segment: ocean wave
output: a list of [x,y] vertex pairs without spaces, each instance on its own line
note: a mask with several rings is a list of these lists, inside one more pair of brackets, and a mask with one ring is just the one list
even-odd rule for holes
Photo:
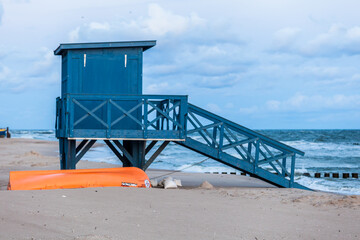
[[314,178],[301,176],[295,179],[296,181],[297,182],[312,189],[321,191],[337,193],[349,195],[360,195],[360,187],[358,179],[328,179]]
[[14,138],[20,138],[33,139],[46,140],[53,141],[57,140],[55,137],[55,131],[53,130],[14,130],[10,129],[11,137]]

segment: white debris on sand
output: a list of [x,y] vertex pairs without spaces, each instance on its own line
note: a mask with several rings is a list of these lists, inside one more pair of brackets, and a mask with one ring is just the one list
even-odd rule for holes
[[181,181],[180,179],[173,179],[173,178],[168,176],[168,177],[165,178],[161,180],[155,179],[151,179],[152,188],[153,187],[158,187],[166,189],[175,189],[181,186],[182,186]]

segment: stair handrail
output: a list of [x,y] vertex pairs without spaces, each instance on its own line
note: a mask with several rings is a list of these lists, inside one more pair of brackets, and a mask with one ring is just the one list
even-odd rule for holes
[[302,156],[306,154],[302,151],[285,144],[252,130],[245,127],[241,125],[224,118],[217,115],[199,107],[192,104],[188,103],[188,111],[191,111],[203,117],[213,121],[223,122],[225,124],[231,129],[238,131],[243,134],[253,138],[258,138],[263,142],[270,146],[275,148],[280,149],[285,152],[298,154]]

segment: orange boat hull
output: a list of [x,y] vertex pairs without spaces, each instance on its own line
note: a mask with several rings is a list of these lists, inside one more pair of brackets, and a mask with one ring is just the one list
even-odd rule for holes
[[50,170],[28,171],[10,171],[9,178],[8,190],[33,190],[56,189],[81,188],[98,187],[127,187],[150,188],[150,182],[146,173],[141,169],[134,167],[124,167],[122,168],[113,168],[91,169],[65,170]]

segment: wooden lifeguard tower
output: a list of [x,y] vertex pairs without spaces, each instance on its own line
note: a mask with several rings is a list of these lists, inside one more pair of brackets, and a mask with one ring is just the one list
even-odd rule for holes
[[[143,52],[156,45],[156,41],[131,41],[125,42],[85,43],[62,44],[54,51],[55,55],[62,55],[61,97],[57,98],[56,107],[56,136],[59,140],[61,169],[75,169],[77,163],[94,144],[98,140],[103,140],[125,166],[133,166],[146,170],[167,145],[170,141],[207,156],[224,164],[281,187],[307,188],[294,182],[295,157],[305,153],[272,139],[189,103],[186,95],[144,95],[142,91],[142,68]],[[149,156],[150,150],[156,146],[158,148]]]

